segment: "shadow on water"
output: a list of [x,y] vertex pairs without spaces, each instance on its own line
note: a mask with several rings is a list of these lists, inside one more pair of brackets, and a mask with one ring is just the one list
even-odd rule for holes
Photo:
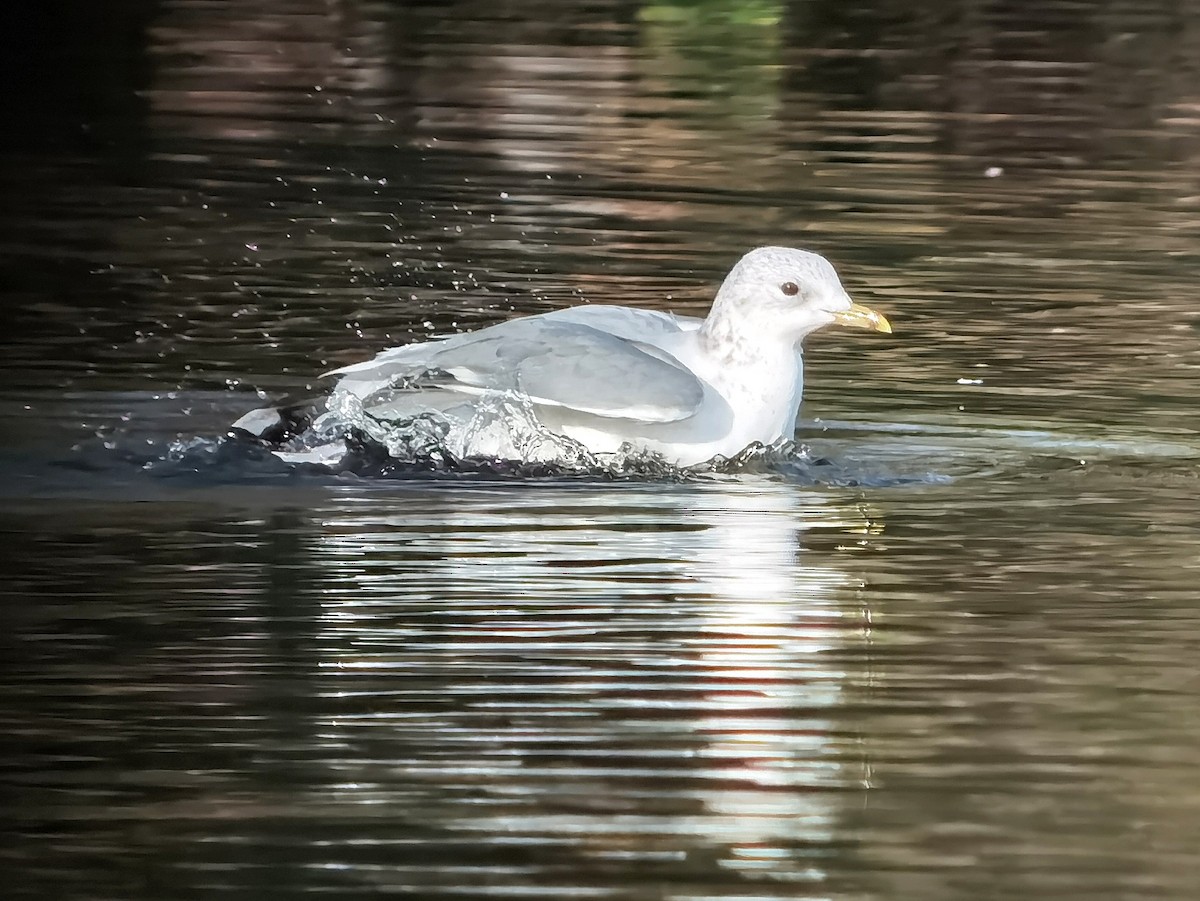
[[20,441],[5,451],[7,478],[0,492],[7,499],[62,497],[96,500],[168,500],[172,493],[247,489],[316,492],[351,482],[378,483],[378,490],[407,481],[519,484],[523,482],[602,487],[631,484],[777,481],[794,487],[879,489],[944,485],[960,480],[1033,478],[1067,469],[1109,470],[1124,465],[1151,467],[1165,475],[1174,469],[1188,472],[1200,455],[1200,447],[1163,436],[1106,433],[1104,438],[1089,438],[1060,431],[1005,428],[980,422],[974,427],[935,424],[819,421],[801,422],[797,445],[770,452],[749,454],[717,467],[677,468],[651,458],[630,460],[619,470],[596,470],[482,459],[457,460],[446,456],[394,461],[381,447],[365,445],[335,469],[313,464],[290,465],[275,457],[268,445],[244,433],[228,432],[228,423],[261,400],[234,392],[168,392],[161,394],[138,393],[71,395],[48,398],[7,415],[22,426]]
[[[334,469],[312,464],[289,465],[272,454],[269,446],[243,433],[220,432],[221,421],[252,404],[235,395],[170,392],[169,396],[130,394],[65,398],[43,405],[41,421],[14,411],[12,420],[30,425],[21,443],[3,453],[8,476],[0,493],[11,502],[24,498],[69,497],[94,500],[169,499],[171,493],[246,488],[316,491],[350,481],[377,482],[380,487],[407,481],[577,484],[582,487],[634,483],[725,482],[766,477],[799,487],[898,487],[948,483],[953,476],[978,477],[996,472],[998,446],[1008,443],[1009,465],[1024,465],[1021,454],[1113,451],[1114,442],[1065,444],[1048,433],[962,435],[946,430],[840,423],[808,424],[815,441],[763,455],[749,455],[717,468],[680,469],[650,458],[628,461],[621,470],[590,470],[482,459],[424,458],[402,461],[389,458],[381,447],[365,447]],[[171,425],[192,427],[210,420],[208,436],[169,431]],[[1181,453],[1187,449],[1166,444],[1158,449]],[[87,416],[83,429],[74,421],[76,416]],[[47,415],[67,418],[56,423],[47,422]]]
[[[746,454],[715,467],[678,468],[651,457],[629,459],[618,469],[594,469],[483,459],[456,460],[446,455],[395,460],[380,446],[366,443],[334,469],[312,464],[289,465],[272,454],[270,445],[247,434],[228,431],[228,423],[260,400],[235,393],[170,392],[159,394],[130,393],[57,397],[38,403],[38,417],[25,410],[12,412],[13,421],[25,424],[21,442],[6,451],[8,478],[1,492],[11,500],[59,496],[94,500],[169,499],[172,492],[248,488],[314,491],[352,481],[385,485],[410,481],[574,484],[581,487],[635,483],[726,482],[744,478],[770,477],[798,486],[891,486],[945,482],[948,477],[924,470],[933,456],[904,456],[902,449],[878,444],[876,456],[843,461],[815,455],[805,446]],[[940,464],[954,451],[942,446]],[[201,429],[192,434],[178,429]]]

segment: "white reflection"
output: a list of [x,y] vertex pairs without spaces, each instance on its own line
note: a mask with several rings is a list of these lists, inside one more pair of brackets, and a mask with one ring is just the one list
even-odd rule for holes
[[[855,499],[826,496],[765,479],[745,478],[720,484],[561,488],[530,486],[349,491],[325,511],[314,549],[326,575],[321,645],[329,692],[379,693],[379,714],[330,725],[348,744],[366,732],[401,747],[387,772],[448,795],[438,825],[475,834],[577,837],[593,854],[663,854],[663,845],[703,848],[722,868],[768,870],[772,879],[821,880],[819,848],[834,846],[848,805],[860,806],[866,768],[842,704],[847,687],[862,677],[845,669],[867,655],[843,651],[869,641],[853,556],[878,528]],[[347,762],[346,791],[368,802],[379,800],[379,779]],[[456,805],[448,788],[460,788],[483,780],[503,805]]]
[[694,568],[720,602],[704,615],[695,644],[700,663],[723,689],[708,696],[711,712],[696,721],[696,730],[709,738],[704,754],[714,765],[703,796],[707,813],[694,824],[730,848],[724,865],[742,869],[773,869],[782,865],[795,878],[818,878],[811,865],[795,873],[787,845],[826,845],[834,840],[844,796],[830,790],[863,784],[862,768],[835,738],[839,731],[828,716],[840,704],[847,673],[821,654],[866,638],[865,621],[853,600],[860,585],[832,557],[805,560],[804,530],[865,534],[877,528],[856,508],[837,508],[822,498],[776,486],[774,491],[748,490],[723,493],[708,512],[713,523],[695,545]]

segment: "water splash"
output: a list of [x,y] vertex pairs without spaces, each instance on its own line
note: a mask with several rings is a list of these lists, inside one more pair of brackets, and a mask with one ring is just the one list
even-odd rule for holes
[[[540,421],[529,398],[515,391],[490,392],[466,402],[454,401],[444,406],[414,406],[412,396],[401,386],[385,388],[363,399],[349,391],[335,391],[327,405],[328,412],[315,420],[311,434],[300,435],[299,444],[305,448],[332,438],[357,435],[381,445],[396,460],[481,458],[555,464],[570,469],[597,469],[602,462],[583,445],[569,437],[551,432]],[[390,415],[380,415],[377,410],[388,410]]]
[[334,391],[318,416],[310,407],[306,424],[295,429],[295,407],[285,410],[286,429],[276,437],[264,432],[264,440],[245,438],[293,466],[369,478],[399,478],[436,476],[515,478],[594,478],[642,481],[701,481],[749,475],[773,477],[798,484],[856,487],[945,481],[931,473],[905,477],[875,467],[869,472],[856,465],[839,465],[792,441],[751,445],[731,457],[718,457],[690,467],[679,467],[660,455],[626,443],[613,453],[595,454],[576,440],[551,431],[541,422],[531,399],[517,391],[491,392],[466,400],[448,394],[444,399],[425,391],[418,404],[403,385],[385,387],[364,398],[348,391]]

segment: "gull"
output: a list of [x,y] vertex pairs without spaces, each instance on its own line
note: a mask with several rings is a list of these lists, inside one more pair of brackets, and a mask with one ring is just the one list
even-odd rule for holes
[[[514,319],[476,331],[386,350],[369,360],[325,373],[338,378],[322,413],[303,434],[274,449],[285,461],[334,464],[346,453],[345,434],[358,429],[399,457],[419,446],[459,457],[483,457],[529,461],[601,460],[620,453],[649,453],[682,468],[731,457],[755,445],[771,446],[793,438],[803,390],[802,342],[812,332],[834,323],[888,333],[892,327],[882,314],[851,301],[831,263],[817,253],[782,247],[759,247],[744,255],[725,278],[705,319],[645,309],[591,304]],[[264,409],[245,415],[234,426],[264,438],[280,420]]]

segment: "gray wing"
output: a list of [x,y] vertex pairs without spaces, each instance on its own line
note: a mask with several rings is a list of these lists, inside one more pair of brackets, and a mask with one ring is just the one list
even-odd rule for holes
[[472,333],[384,352],[371,361],[335,371],[344,377],[337,387],[364,398],[386,387],[414,389],[439,388],[475,395],[493,391],[520,391],[537,404],[557,406],[604,417],[625,418],[649,422],[673,422],[691,417],[700,406],[704,391],[702,382],[667,352],[564,317],[545,315],[514,320]]
[[573,322],[591,327],[636,342],[657,345],[662,338],[699,328],[704,320],[660,311],[598,304],[588,304],[541,314],[539,318],[560,322]]

